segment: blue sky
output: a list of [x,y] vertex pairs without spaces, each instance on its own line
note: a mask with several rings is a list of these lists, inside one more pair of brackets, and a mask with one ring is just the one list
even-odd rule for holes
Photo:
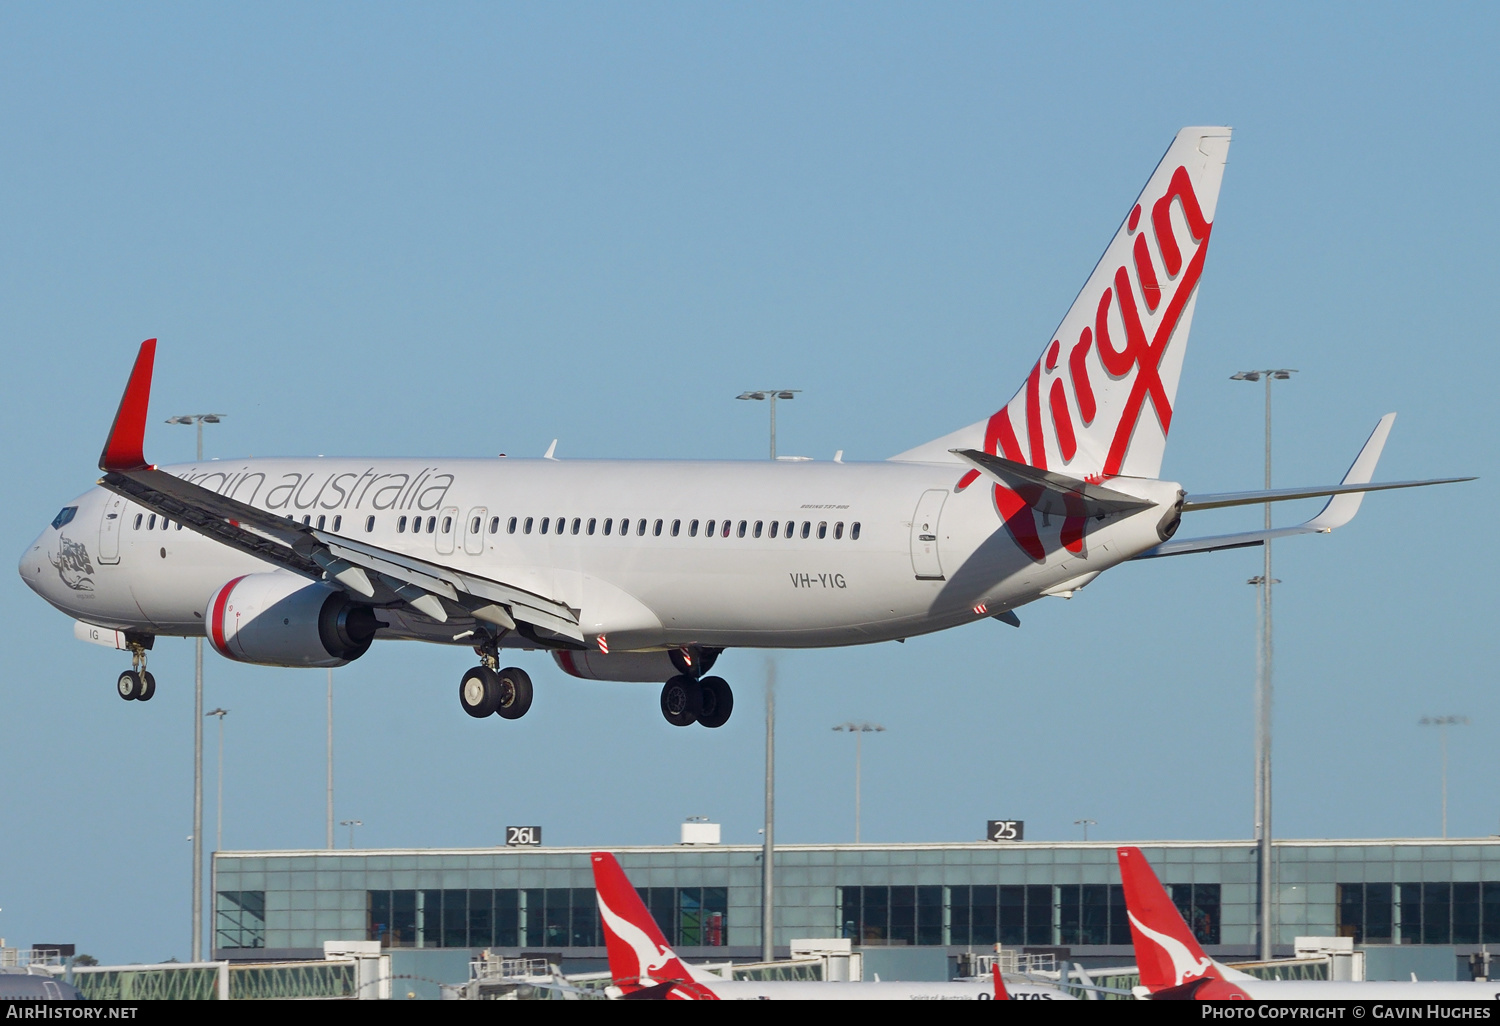
[[[1275,401],[1278,484],[1336,480],[1381,413],[1400,412],[1379,477],[1481,474],[1474,484],[1372,497],[1349,528],[1277,546],[1277,833],[1297,837],[1437,834],[1438,743],[1423,714],[1469,714],[1451,738],[1451,832],[1497,833],[1494,668],[1495,379],[1497,12],[1489,5],[351,5],[267,5],[11,5],[0,11],[0,318],[7,363],[0,534],[16,557],[66,500],[86,488],[138,341],[161,338],[147,454],[160,463],[191,457],[192,432],[160,423],[176,412],[228,412],[206,440],[209,455],[540,455],[555,436],[560,456],[757,458],[765,452],[765,408],[732,400],[744,388],[800,387],[779,420],[783,452],[877,460],[987,415],[1014,392],[1173,133],[1185,124],[1236,128],[1163,473],[1198,491],[1259,486],[1261,393],[1227,378],[1242,367],[1298,367]],[[1257,550],[1150,562],[1113,570],[1076,597],[1023,608],[1020,631],[989,621],[902,645],[779,654],[779,839],[805,843],[852,838],[853,743],[830,726],[854,717],[889,727],[865,746],[865,840],[974,840],[988,818],[1025,818],[1029,837],[1067,839],[1090,817],[1093,837],[1128,840],[1248,836]],[[722,821],[726,841],[753,842],[760,823],[762,652],[729,652],[720,664],[741,705],[725,729],[676,731],[661,720],[652,686],[578,683],[534,655],[535,710],[521,723],[470,722],[453,695],[469,652],[388,643],[337,674],[338,818],[362,818],[362,846],[493,845],[511,823],[542,823],[549,844],[669,843],[688,814]],[[161,689],[148,707],[112,695],[121,656],[73,641],[70,624],[11,577],[0,598],[12,659],[0,683],[0,933],[10,944],[69,940],[111,962],[188,956],[193,646],[163,640],[151,661]],[[225,847],[312,847],[323,843],[323,673],[235,666],[208,654],[206,702],[226,707]],[[1254,510],[1196,515],[1183,535],[1253,526]],[[207,833],[212,837],[214,733],[209,729]]]

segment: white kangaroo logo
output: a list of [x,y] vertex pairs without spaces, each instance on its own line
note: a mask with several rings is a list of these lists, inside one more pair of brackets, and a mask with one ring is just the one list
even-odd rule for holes
[[601,894],[597,897],[600,912],[607,928],[627,944],[634,952],[638,965],[637,971],[643,982],[655,983],[651,974],[663,967],[668,962],[676,958],[675,954],[668,946],[656,944],[643,929],[616,914],[609,908]]
[[1175,977],[1174,986],[1180,986],[1189,978],[1204,975],[1213,967],[1213,961],[1205,956],[1195,959],[1188,947],[1176,938],[1150,929],[1131,913],[1127,913],[1131,923],[1143,934],[1148,937],[1164,950],[1172,961]]

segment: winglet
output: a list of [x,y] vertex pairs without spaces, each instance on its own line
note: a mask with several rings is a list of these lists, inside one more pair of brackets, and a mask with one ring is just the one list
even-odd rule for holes
[[108,473],[144,469],[148,467],[143,454],[143,446],[156,344],[157,339],[151,338],[142,343],[99,462],[100,469]]
[[[1396,416],[1393,411],[1382,417],[1344,477],[1341,484],[1369,484]],[[1332,496],[1324,509],[1306,525],[1315,531],[1326,532],[1345,525],[1354,518],[1363,500],[1364,492],[1351,492]]]
[[612,854],[594,851],[591,855],[598,906],[604,930],[610,974],[626,994],[668,984],[662,996],[669,999],[716,1000],[717,996],[707,986],[693,981],[692,973],[680,960],[669,944],[641,898]]

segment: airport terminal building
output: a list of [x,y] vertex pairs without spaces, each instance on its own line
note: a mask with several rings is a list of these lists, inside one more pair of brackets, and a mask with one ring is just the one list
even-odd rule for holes
[[[375,940],[434,972],[455,971],[483,948],[507,955],[547,955],[571,971],[603,969],[605,957],[587,848],[518,848],[221,852],[214,857],[214,959],[321,958],[324,940]],[[776,847],[774,896],[777,950],[784,953],[793,938],[849,938],[870,956],[925,960],[936,973],[963,952],[1006,947],[1061,950],[1085,965],[1128,965],[1134,962],[1113,842],[1045,843],[975,842],[943,844],[786,845]],[[1275,948],[1288,956],[1298,935],[1346,936],[1366,950],[1370,976],[1456,979],[1468,954],[1500,941],[1500,842],[1500,837],[1462,840],[1279,841],[1275,844]],[[679,845],[613,849],[671,942],[690,960],[757,960],[761,953],[761,851],[758,846]],[[1227,961],[1255,958],[1256,851],[1250,841],[1141,843],[1141,848],[1209,952]]]

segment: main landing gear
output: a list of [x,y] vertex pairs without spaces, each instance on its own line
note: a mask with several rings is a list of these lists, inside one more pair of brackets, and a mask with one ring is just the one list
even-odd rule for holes
[[121,673],[117,679],[117,692],[122,699],[129,701],[149,701],[156,692],[155,676],[146,670],[146,647],[138,642],[132,642],[129,647],[132,654],[132,669]]
[[696,722],[706,727],[716,728],[725,724],[731,716],[733,708],[733,694],[729,685],[722,677],[710,676],[697,680],[687,675],[677,675],[668,680],[663,687],[660,703],[663,716],[671,725],[684,727]]
[[483,662],[465,673],[461,681],[459,692],[460,702],[466,713],[475,718],[484,718],[494,714],[506,719],[518,719],[526,714],[532,704],[533,688],[529,675],[522,669],[515,667],[498,668],[498,650],[492,645],[475,647]]

